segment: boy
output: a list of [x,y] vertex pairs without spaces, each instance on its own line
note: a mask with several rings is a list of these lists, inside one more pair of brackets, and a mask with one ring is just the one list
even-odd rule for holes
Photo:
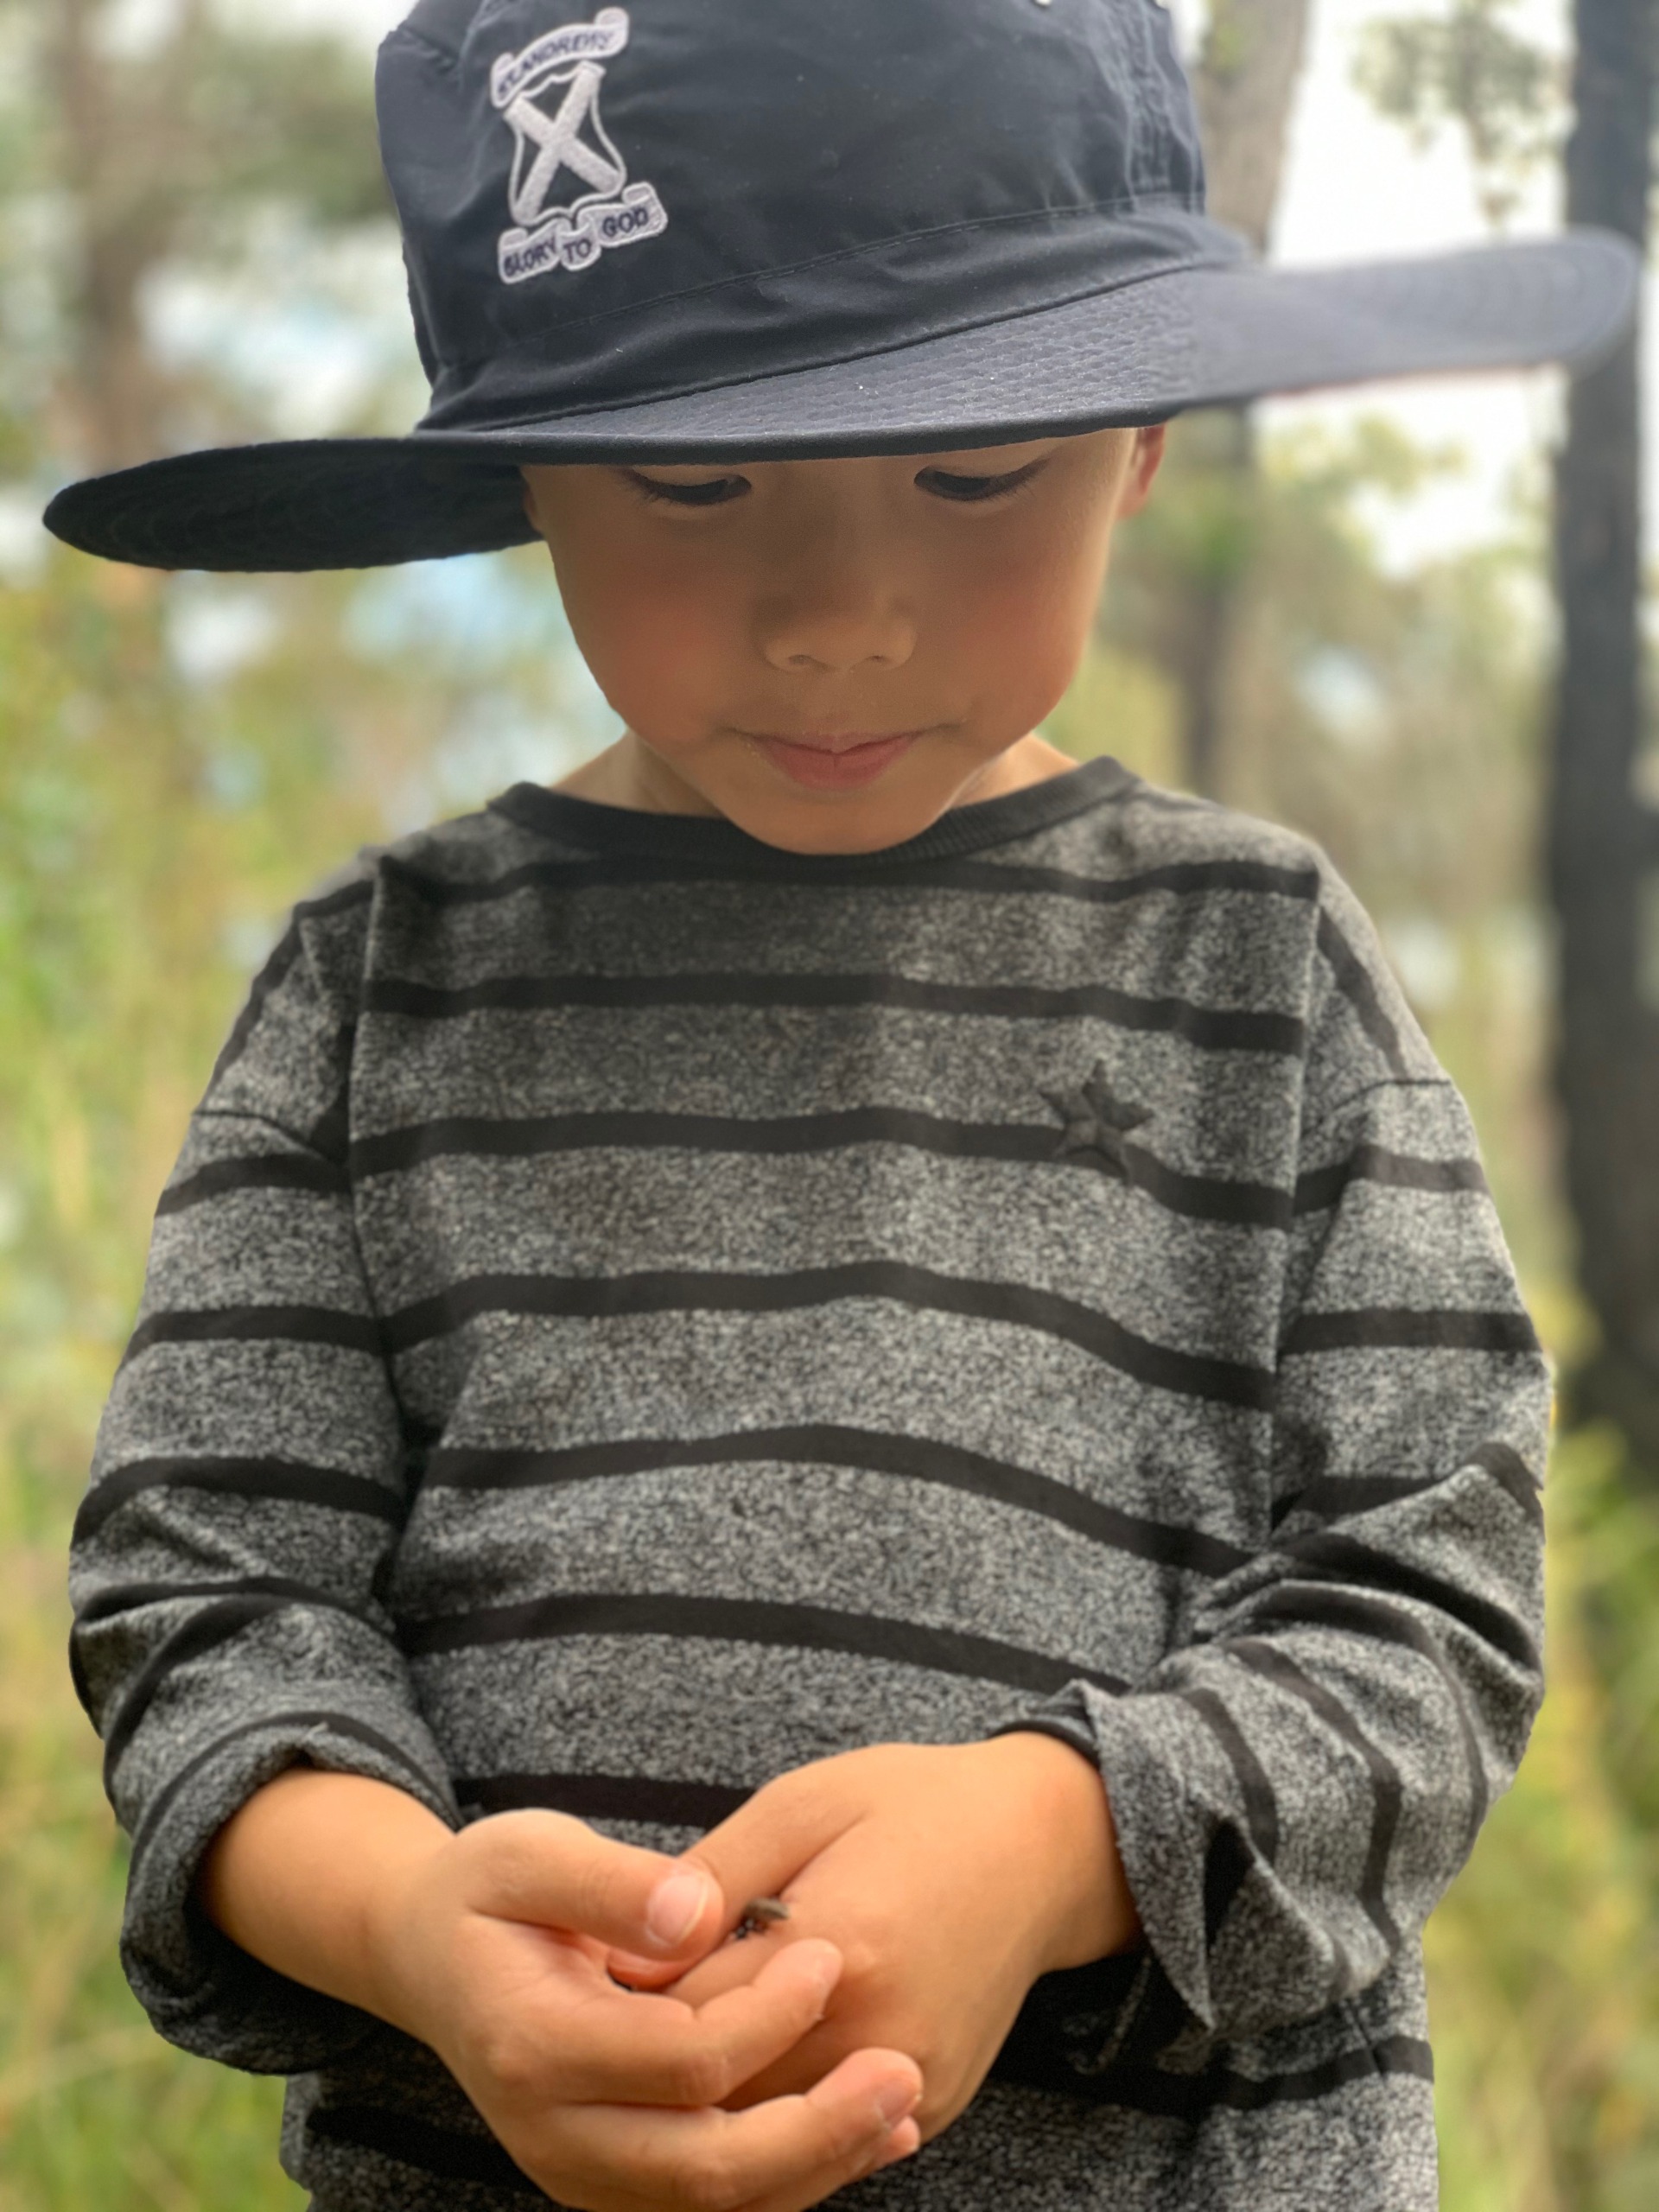
[[225,1048],[161,1205],[142,1314],[110,1398],[73,1544],[74,1666],[133,1852],[123,1961],[161,2032],[226,2063],[291,2075],[282,2155],[318,2209],[808,2206],[846,2187],[869,2207],[1419,2209],[1436,2196],[1418,1930],[1518,1760],[1539,1694],[1539,1501],[1548,1391],[1458,1099],[1400,999],[1363,915],[1320,855],[1294,836],[1058,755],[1034,733],[1077,666],[1116,524],[1149,494],[1168,414],[1198,400],[1395,369],[1585,354],[1629,312],[1630,260],[1599,238],[1314,278],[1247,271],[1202,213],[1195,135],[1163,17],[1142,0],[645,0],[573,23],[531,0],[425,0],[384,51],[380,114],[435,409],[416,437],[181,457],[64,494],[53,524],[99,552],[219,567],[326,565],[545,538],[577,641],[627,731],[596,763],[359,860],[300,907]]

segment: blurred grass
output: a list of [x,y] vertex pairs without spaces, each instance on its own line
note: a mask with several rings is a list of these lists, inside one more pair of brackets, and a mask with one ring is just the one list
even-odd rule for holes
[[31,1533],[36,1512],[14,1451],[0,1458],[0,1572],[8,1600],[0,1611],[0,2212],[300,2212],[307,2199],[281,2172],[275,2153],[283,2086],[211,2066],[174,2050],[156,2037],[126,1986],[116,1954],[127,1853],[101,1789],[97,1743],[70,1686],[65,1655],[70,1615],[63,1583],[69,1516],[60,1513]]

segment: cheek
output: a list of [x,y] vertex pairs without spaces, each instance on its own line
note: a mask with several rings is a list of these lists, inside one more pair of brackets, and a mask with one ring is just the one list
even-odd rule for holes
[[1098,577],[1085,563],[1063,556],[1050,540],[1011,547],[962,580],[949,607],[950,652],[958,666],[973,668],[983,690],[1021,702],[1039,693],[1051,693],[1041,710],[1046,712],[1070,682],[1089,632],[1098,591]]
[[557,564],[560,588],[574,636],[594,677],[613,709],[641,735],[666,743],[687,742],[702,734],[723,701],[729,702],[741,666],[743,626],[738,597],[711,564],[700,570],[690,561],[665,563],[620,545]]

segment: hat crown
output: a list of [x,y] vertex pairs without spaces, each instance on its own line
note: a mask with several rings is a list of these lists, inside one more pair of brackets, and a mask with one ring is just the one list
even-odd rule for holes
[[[423,0],[382,48],[378,86],[383,156],[402,220],[417,333],[435,394],[429,427],[544,416],[554,383],[568,379],[567,404],[597,405],[887,346],[1079,295],[1202,251],[1203,169],[1192,103],[1165,10],[1152,0],[642,0],[584,10],[571,0]],[[722,334],[718,364],[700,336],[716,315]]]

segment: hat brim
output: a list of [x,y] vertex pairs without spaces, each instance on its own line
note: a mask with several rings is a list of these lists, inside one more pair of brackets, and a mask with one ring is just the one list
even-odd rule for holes
[[134,565],[245,572],[356,569],[500,549],[533,538],[523,510],[520,463],[759,461],[950,450],[1160,421],[1195,408],[1406,376],[1564,364],[1580,371],[1604,356],[1630,326],[1642,264],[1634,247],[1617,233],[1581,228],[1547,238],[1369,264],[1294,270],[1249,265],[1165,272],[1096,295],[853,358],[532,423],[387,438],[275,442],[177,455],[73,485],[53,500],[44,520],[57,537],[86,551]]

